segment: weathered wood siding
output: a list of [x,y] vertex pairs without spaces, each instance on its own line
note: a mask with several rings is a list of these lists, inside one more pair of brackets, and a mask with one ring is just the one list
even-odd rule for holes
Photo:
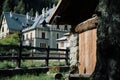
[[89,30],[79,34],[79,61],[80,65],[78,66],[79,68],[79,73],[82,74],[86,74],[84,73],[89,74],[91,74],[94,70],[96,62],[96,29],[91,29],[93,30]]

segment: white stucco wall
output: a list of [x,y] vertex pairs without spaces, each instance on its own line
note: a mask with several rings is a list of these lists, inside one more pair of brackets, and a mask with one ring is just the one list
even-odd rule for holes
[[[53,48],[57,48],[57,44],[58,44],[56,40],[57,38],[63,37],[65,33],[69,32],[70,28],[70,27],[69,25],[68,30],[64,30],[64,25],[60,25],[58,30],[57,25],[50,25],[46,27],[43,27],[39,26],[41,27],[30,31],[27,31],[23,33],[25,39],[26,41],[26,36],[28,33],[28,37],[30,40],[30,35],[32,32],[33,43],[35,47],[40,47],[40,43],[46,43],[46,47],[50,46],[48,47]],[[42,35],[43,31],[45,34],[45,39],[42,39]],[[48,29],[49,26],[50,29]],[[58,37],[57,36],[58,34]]]
[[[5,36],[9,33],[8,24],[7,26],[6,21],[4,17],[3,16],[2,25],[0,29],[0,38],[5,37],[7,37]],[[2,32],[2,28],[4,28],[4,32]]]

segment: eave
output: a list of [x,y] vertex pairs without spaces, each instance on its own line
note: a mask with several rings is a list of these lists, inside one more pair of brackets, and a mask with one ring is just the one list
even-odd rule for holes
[[55,20],[55,16],[60,16],[60,18],[58,22],[60,23],[58,24],[69,24],[74,26],[88,19],[89,17],[90,19],[95,12],[96,6],[97,8],[98,2],[100,0],[74,0],[76,1],[72,0],[59,0],[58,4],[57,4],[56,8],[53,13],[50,17],[49,19],[49,23],[54,24],[52,23],[56,23]]

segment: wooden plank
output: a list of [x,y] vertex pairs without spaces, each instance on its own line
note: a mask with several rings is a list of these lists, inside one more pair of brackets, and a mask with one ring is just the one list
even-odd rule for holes
[[92,73],[94,70],[96,62],[96,29],[92,29],[94,30],[90,30],[83,33],[79,34],[79,61],[80,63],[79,68],[79,72],[83,74],[87,73],[88,74],[92,74]]
[[17,60],[19,58],[17,57],[4,57],[0,56],[0,60]]

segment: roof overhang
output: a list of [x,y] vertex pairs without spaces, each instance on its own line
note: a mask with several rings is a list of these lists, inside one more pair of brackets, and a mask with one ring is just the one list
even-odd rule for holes
[[99,0],[74,0],[76,1],[72,0],[59,0],[58,4],[57,4],[56,8],[53,12],[49,19],[49,23],[55,23],[55,20],[56,16],[60,16],[59,21],[58,20],[59,24],[69,24],[74,26],[75,25],[76,25],[81,22],[85,21],[87,19],[92,17],[92,16],[95,12],[96,7],[98,4]]
[[97,28],[98,24],[98,17],[96,16],[94,17],[82,22],[75,27],[75,32],[80,33],[90,30]]

